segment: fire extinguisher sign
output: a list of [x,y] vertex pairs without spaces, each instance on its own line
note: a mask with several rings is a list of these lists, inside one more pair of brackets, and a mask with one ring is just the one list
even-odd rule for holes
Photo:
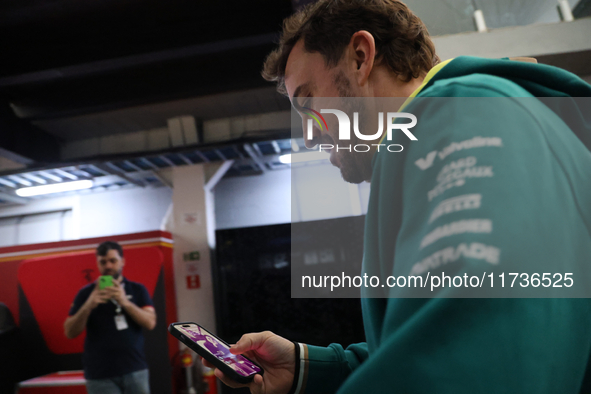
[[199,275],[188,275],[187,277],[186,275],[187,287],[189,289],[196,289],[200,288],[200,279]]

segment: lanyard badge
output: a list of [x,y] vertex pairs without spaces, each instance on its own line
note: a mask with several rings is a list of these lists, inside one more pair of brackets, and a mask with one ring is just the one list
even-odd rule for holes
[[117,330],[124,330],[128,328],[128,324],[125,315],[122,314],[122,308],[120,304],[115,300],[111,298],[111,302],[116,306],[116,311],[115,309],[116,314],[114,319]]
[[117,314],[115,317],[115,322],[117,330],[124,330],[128,328],[128,323],[127,323],[125,315],[121,314]]
[[117,330],[124,330],[128,328],[128,323],[127,323],[125,315],[122,314],[122,309],[119,303],[115,300],[111,299],[111,301],[116,307],[115,323]]

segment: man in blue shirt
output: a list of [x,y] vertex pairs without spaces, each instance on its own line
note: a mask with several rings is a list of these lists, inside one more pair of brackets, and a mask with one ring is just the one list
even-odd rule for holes
[[113,241],[107,241],[97,246],[97,265],[101,275],[112,275],[113,285],[99,290],[98,281],[82,288],[76,296],[64,325],[65,335],[71,339],[77,337],[86,329],[87,333],[85,341],[83,357],[84,373],[87,383],[88,394],[145,394],[150,393],[148,367],[145,357],[142,327],[152,331],[156,324],[156,316],[152,301],[145,287],[141,284],[127,280],[122,275],[122,270],[125,263],[121,246]]

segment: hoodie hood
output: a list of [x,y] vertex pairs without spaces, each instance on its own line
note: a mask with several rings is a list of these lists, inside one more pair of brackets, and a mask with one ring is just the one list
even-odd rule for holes
[[576,75],[557,67],[536,63],[513,61],[507,58],[499,59],[490,59],[466,56],[461,56],[452,60],[436,74],[423,88],[426,89],[438,80],[453,78],[473,74],[487,74],[507,79],[522,87],[535,97],[591,97],[591,86]]
[[[466,56],[462,56],[453,59],[436,71],[418,93],[418,97],[439,81],[452,79],[474,74],[485,74],[506,79],[518,85],[534,97],[538,97],[568,125],[589,150],[591,150],[591,98],[591,86],[576,75],[557,67],[529,62],[513,61],[507,58],[501,59],[490,59]],[[543,98],[564,98],[563,100],[551,99],[544,100]]]

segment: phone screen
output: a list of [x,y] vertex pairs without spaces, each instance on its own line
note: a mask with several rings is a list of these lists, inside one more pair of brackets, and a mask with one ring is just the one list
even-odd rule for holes
[[249,376],[261,372],[260,368],[242,355],[231,354],[227,345],[217,340],[217,338],[207,331],[196,324],[183,324],[174,326],[188,338],[236,371],[239,374],[243,376]]
[[101,290],[107,287],[113,286],[113,277],[110,275],[99,276],[99,289]]

